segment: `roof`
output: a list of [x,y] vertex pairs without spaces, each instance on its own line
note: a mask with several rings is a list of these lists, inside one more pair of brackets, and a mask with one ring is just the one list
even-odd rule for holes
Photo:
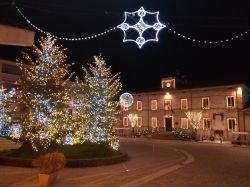
[[250,85],[247,81],[218,81],[214,82],[194,82],[183,85],[176,85],[178,86],[174,89],[164,89],[157,87],[159,88],[151,88],[143,90],[140,90],[133,92],[134,94],[145,93],[155,92],[172,91],[188,90],[191,89],[201,89],[217,87],[230,86],[237,86],[241,85],[245,87],[249,92],[249,88],[248,85]]

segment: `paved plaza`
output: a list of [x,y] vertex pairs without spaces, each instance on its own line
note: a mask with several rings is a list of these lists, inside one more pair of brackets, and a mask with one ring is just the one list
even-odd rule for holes
[[[129,139],[121,138],[121,149],[129,153],[129,160],[122,163],[106,166],[83,168],[74,169],[72,168],[66,168],[61,171],[59,179],[53,186],[58,187],[78,187],[85,186],[114,187],[119,186],[124,187],[147,186],[145,187],[162,186],[235,186],[250,186],[250,148],[239,147],[235,147],[230,144],[215,144],[192,142],[168,140],[160,140],[133,138]],[[37,174],[39,170],[32,168],[20,168],[16,167],[0,166],[0,187],[31,187],[38,186]]]

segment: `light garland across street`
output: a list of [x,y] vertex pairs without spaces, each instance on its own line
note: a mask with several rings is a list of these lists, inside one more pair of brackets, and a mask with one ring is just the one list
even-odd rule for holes
[[[245,36],[250,33],[250,29],[247,30],[243,32],[236,34],[231,37],[226,38],[217,40],[209,40],[199,39],[181,33],[170,27],[169,24],[165,25],[159,21],[158,16],[159,12],[147,12],[142,6],[138,11],[132,12],[125,12],[125,20],[120,24],[105,31],[92,35],[80,37],[71,37],[73,38],[68,37],[58,36],[45,31],[34,24],[25,16],[18,6],[16,6],[16,9],[20,15],[24,18],[27,23],[35,29],[46,35],[50,35],[55,38],[60,40],[73,41],[78,41],[89,40],[97,38],[107,34],[117,29],[117,28],[121,29],[124,33],[123,43],[124,42],[131,41],[136,43],[139,47],[140,49],[146,42],[151,41],[158,41],[158,32],[162,29],[166,27],[168,31],[181,38],[185,40],[197,43],[210,45],[215,44],[221,44],[231,42],[235,40],[239,39]],[[147,25],[145,21],[142,18],[147,14],[156,15],[157,21],[152,25]],[[156,32],[155,36],[149,39],[146,39],[143,37],[143,33],[146,32],[148,28],[153,28]],[[126,22],[128,16],[136,16],[138,15],[141,19],[133,25],[131,25]],[[137,32],[139,33],[139,37],[133,39],[128,38],[127,35],[126,31],[130,30],[133,29]]]
[[75,41],[90,40],[107,34],[117,29],[117,26],[114,27],[103,32],[96,34],[88,36],[81,37],[77,37],[71,38],[67,37],[57,36],[46,31],[45,31],[34,24],[27,18],[19,8],[17,5],[16,8],[19,14],[24,18],[27,23],[35,29],[46,35],[49,35],[55,38],[60,40]]
[[236,40],[248,34],[249,34],[250,30],[250,29],[246,30],[246,31],[235,35],[231,37],[220,40],[202,40],[191,37],[188,36],[176,31],[176,30],[173,29],[168,26],[167,28],[170,32],[179,37],[186,40],[198,43],[209,44],[217,44],[226,43],[231,41]]

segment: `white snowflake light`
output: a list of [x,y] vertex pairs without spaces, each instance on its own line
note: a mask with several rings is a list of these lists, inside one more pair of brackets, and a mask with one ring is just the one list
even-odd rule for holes
[[[131,41],[137,43],[140,49],[145,43],[146,43],[150,41],[158,41],[158,32],[166,26],[160,22],[158,17],[159,13],[159,11],[155,12],[147,12],[142,6],[138,11],[132,12],[125,12],[125,18],[122,24],[118,25],[117,27],[121,29],[124,33],[124,37],[123,42],[126,42]],[[140,34],[133,38],[134,34],[130,32],[135,30]],[[151,31],[148,30],[153,30],[154,32],[153,34]]]
[[120,95],[120,102],[123,107],[130,107],[133,103],[133,96],[129,93],[125,92],[127,93],[122,93],[124,94]]

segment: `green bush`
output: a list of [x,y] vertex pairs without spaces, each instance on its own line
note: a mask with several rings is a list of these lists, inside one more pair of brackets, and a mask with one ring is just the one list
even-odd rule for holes
[[182,140],[190,140],[195,139],[195,138],[194,134],[191,133],[183,129],[177,129],[173,128],[172,132],[174,136]]
[[83,144],[70,145],[66,145],[60,146],[56,144],[52,144],[48,149],[41,152],[35,152],[32,148],[30,143],[28,142],[23,142],[23,144],[20,148],[16,150],[6,151],[0,152],[0,156],[18,157],[25,158],[37,158],[42,155],[56,151],[62,152],[65,156],[67,158],[96,158],[107,157],[116,155],[120,154],[120,152],[112,149],[109,145],[108,143],[94,143],[86,141],[87,142],[81,143]]
[[214,134],[216,135],[217,134],[221,137],[223,137],[224,133],[224,131],[222,130],[214,130]]

